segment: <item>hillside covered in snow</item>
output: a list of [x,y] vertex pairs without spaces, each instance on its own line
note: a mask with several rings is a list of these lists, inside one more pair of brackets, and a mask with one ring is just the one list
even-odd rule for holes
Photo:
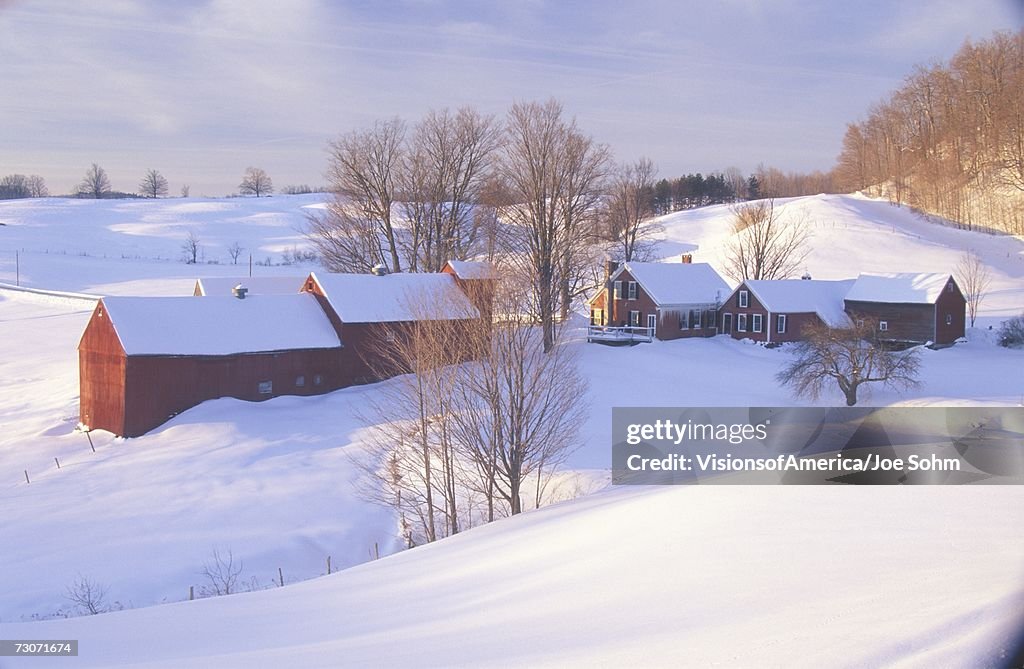
[[[80,638],[79,660],[0,660],[0,666],[300,666],[450,664],[530,665],[657,664],[916,666],[996,665],[1013,644],[1024,599],[1024,489],[1019,486],[887,489],[869,487],[608,489],[611,406],[770,406],[798,404],[773,378],[790,354],[721,337],[612,348],[587,343],[578,329],[572,342],[588,383],[589,419],[548,501],[561,503],[410,551],[400,551],[394,516],[360,496],[354,462],[367,427],[358,411],[381,390],[374,384],[314,397],[283,397],[260,403],[223,399],[203,403],[141,438],[124,440],[97,431],[90,442],[77,431],[77,345],[93,303],[0,289],[0,565],[0,638]],[[191,295],[196,276],[245,276],[251,252],[255,276],[302,275],[316,266],[279,264],[302,244],[304,213],[320,205],[317,195],[252,199],[127,201],[41,200],[0,202],[0,282],[101,295]],[[902,393],[875,388],[864,400],[869,405],[1020,405],[1024,400],[1024,352],[996,347],[992,327],[1024,310],[1024,240],[937,225],[879,200],[831,195],[779,201],[783,215],[811,230],[806,270],[818,279],[845,279],[866,272],[951,272],[967,249],[981,256],[993,279],[967,343],[923,353],[919,387]],[[675,263],[682,252],[722,269],[731,212],[723,205],[662,216],[655,256]],[[241,560],[247,593],[187,603],[189,586],[200,592],[213,550]],[[107,603],[129,610],[99,616],[32,622],[73,612],[65,591],[84,577],[107,587]],[[182,263],[180,246],[191,231],[204,245],[199,265]],[[236,266],[227,250],[235,242],[246,248]],[[838,391],[818,404],[841,403]]]

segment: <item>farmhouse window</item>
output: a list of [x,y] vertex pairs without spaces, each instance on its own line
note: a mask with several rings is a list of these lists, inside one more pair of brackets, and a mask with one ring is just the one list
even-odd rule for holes
[[322,377],[320,374],[316,374],[315,376],[314,374],[313,381],[314,385],[318,386],[322,384]]
[[952,325],[952,315],[950,314],[946,314],[946,315],[945,319],[946,325]]
[[888,330],[888,325],[887,321],[884,321],[884,320],[879,322],[879,330],[883,332],[889,331]]
[[681,310],[679,313],[679,329],[684,330],[689,329],[689,313],[685,310]]
[[745,290],[739,291],[738,300],[738,306],[741,308],[745,308],[749,306],[749,292]]
[[258,392],[261,394],[272,394],[273,390],[272,381],[263,381],[258,383]]
[[856,323],[858,328],[860,328],[864,326],[865,321],[862,319],[857,319]]
[[640,311],[634,310],[629,312],[629,325],[635,327],[639,327],[640,321]]
[[786,332],[787,320],[787,316],[784,314],[778,314],[777,317],[777,332],[781,334]]
[[737,331],[742,332],[746,332],[747,328],[747,314],[737,314]]
[[691,326],[695,329],[701,329],[702,325],[702,313],[700,309],[691,310],[691,317],[690,315]]
[[295,382],[296,387],[304,387],[305,385],[305,376],[303,375],[298,375]]
[[622,299],[622,281],[614,281],[613,287],[614,299]]
[[756,333],[762,332],[762,314],[752,314],[752,331]]
[[637,299],[637,283],[634,281],[630,281],[628,284],[628,299],[633,300]]

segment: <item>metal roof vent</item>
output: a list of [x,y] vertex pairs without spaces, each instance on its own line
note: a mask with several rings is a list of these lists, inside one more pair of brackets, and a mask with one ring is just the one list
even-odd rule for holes
[[809,271],[805,271],[805,272],[801,277],[802,280],[810,280],[813,278],[812,277]]
[[239,299],[245,299],[247,293],[249,289],[245,287],[240,283],[232,288],[232,295]]
[[371,273],[376,276],[384,276],[389,273],[387,267],[382,263],[378,263],[371,269]]

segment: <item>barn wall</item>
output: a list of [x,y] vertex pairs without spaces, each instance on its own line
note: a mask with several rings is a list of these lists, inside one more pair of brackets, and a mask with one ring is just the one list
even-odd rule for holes
[[[125,379],[125,419],[124,436],[139,436],[159,425],[175,415],[206,400],[224,397],[253,401],[260,401],[283,395],[310,395],[321,394],[345,385],[339,370],[337,348],[215,356],[128,356]],[[260,383],[271,381],[271,392],[260,393]]]
[[853,320],[862,319],[887,322],[888,328],[886,332],[879,332],[880,338],[894,341],[917,342],[935,341],[935,306],[930,304],[905,304],[866,302],[846,300],[845,305],[847,312]]
[[125,354],[101,300],[95,308],[79,345],[80,407],[80,421],[91,428],[108,430],[116,434],[123,433],[125,411],[124,400]]

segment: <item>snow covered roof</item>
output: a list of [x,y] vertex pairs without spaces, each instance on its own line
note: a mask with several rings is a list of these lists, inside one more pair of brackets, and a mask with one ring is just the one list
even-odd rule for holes
[[846,297],[847,300],[856,301],[896,303],[917,303],[932,304],[936,301],[952,275],[941,273],[893,273],[891,274],[860,274]]
[[195,294],[205,296],[230,296],[234,287],[240,284],[248,289],[248,295],[281,295],[298,293],[305,282],[306,276],[271,276],[267,277],[206,277],[197,279]]
[[743,282],[766,310],[772,313],[815,313],[829,326],[840,326],[848,324],[849,320],[844,310],[844,298],[854,283],[853,279],[835,281],[791,279],[789,280],[750,280]]
[[298,293],[292,295],[258,295],[240,299],[229,296],[213,296],[200,300],[193,297],[105,297],[101,303],[115,330],[126,353],[130,355],[223,355],[252,352],[339,347],[340,341],[324,310],[313,295]]
[[457,285],[453,276],[445,273],[401,273],[379,276],[368,274],[324,274],[312,273],[311,277],[315,280],[342,321],[348,323],[366,323],[477,318],[479,314],[467,297]]
[[614,281],[624,271],[628,271],[659,306],[712,303],[725,300],[731,292],[729,286],[715,270],[707,263],[626,262],[610,277]]
[[459,278],[464,280],[471,279],[492,279],[496,278],[496,273],[494,268],[490,263],[482,261],[463,261],[449,260],[447,263]]

